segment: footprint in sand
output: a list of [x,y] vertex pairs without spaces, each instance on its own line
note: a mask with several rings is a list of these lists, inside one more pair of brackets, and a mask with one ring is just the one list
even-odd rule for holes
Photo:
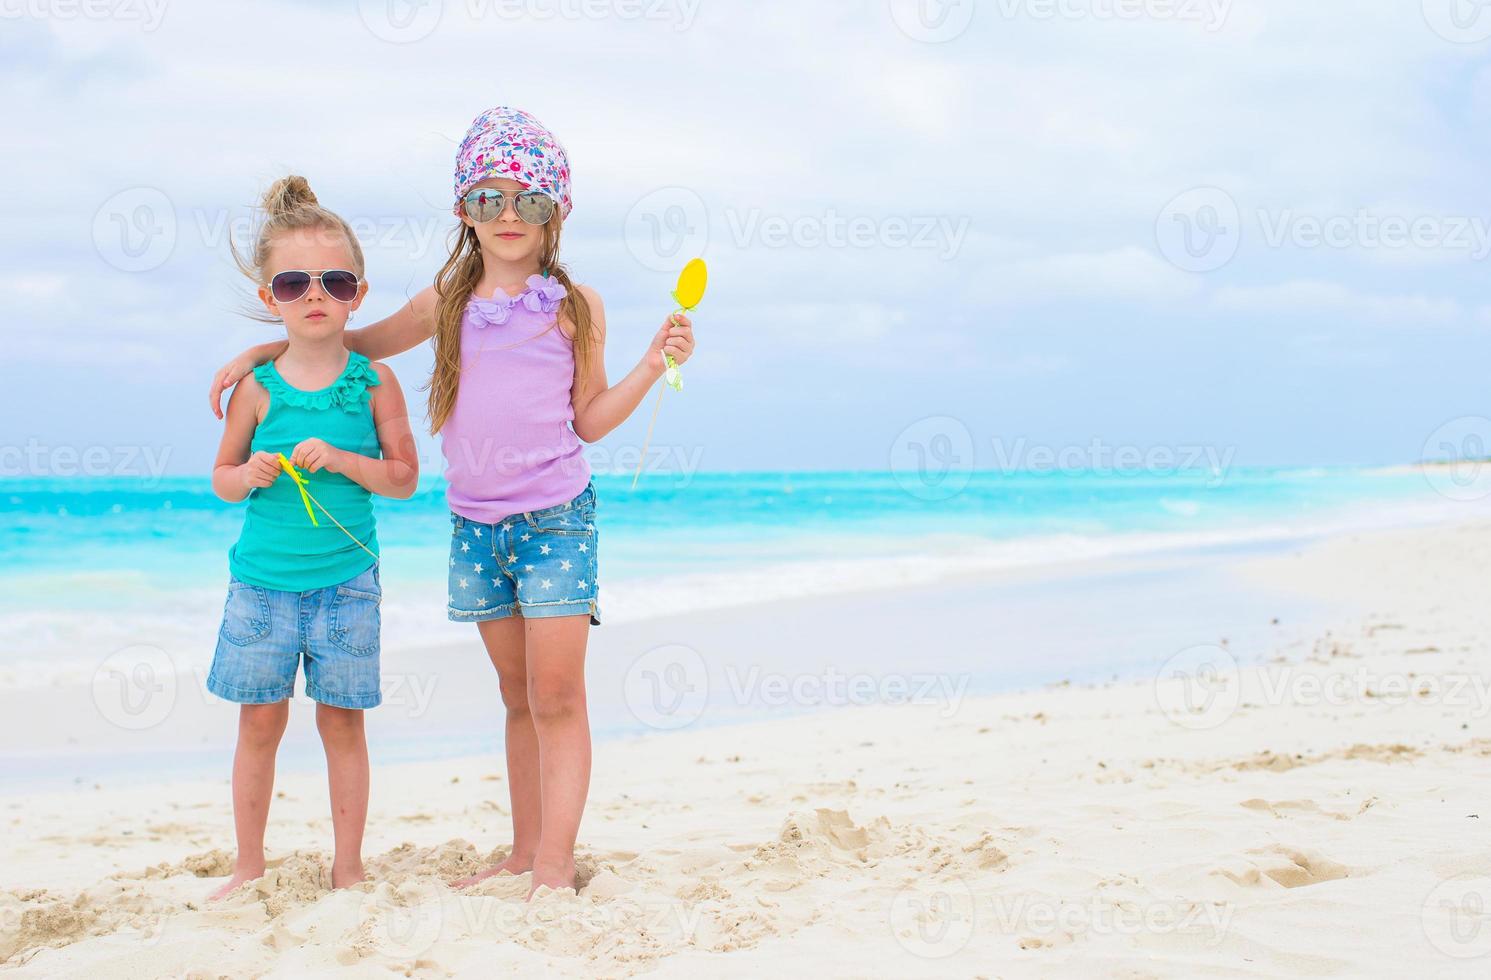
[[1289,817],[1303,815],[1324,817],[1340,821],[1352,820],[1356,814],[1327,810],[1310,800],[1292,800],[1270,801],[1259,798],[1254,798],[1242,802],[1239,806],[1256,812],[1269,815],[1277,819],[1285,819]]
[[1352,873],[1350,868],[1315,853],[1282,845],[1250,850],[1241,861],[1241,867],[1226,867],[1215,869],[1212,873],[1246,887],[1268,887],[1266,880],[1284,888],[1298,888],[1350,877]]

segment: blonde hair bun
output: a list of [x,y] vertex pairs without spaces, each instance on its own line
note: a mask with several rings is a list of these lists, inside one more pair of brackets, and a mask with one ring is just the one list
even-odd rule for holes
[[288,214],[304,207],[318,205],[318,200],[305,177],[298,175],[289,175],[275,181],[266,192],[261,203],[261,208],[270,215],[281,215]]

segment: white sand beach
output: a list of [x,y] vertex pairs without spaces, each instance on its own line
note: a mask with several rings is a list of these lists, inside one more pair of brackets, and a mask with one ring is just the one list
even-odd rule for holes
[[[590,806],[581,833],[579,893],[544,893],[525,905],[526,880],[500,877],[461,893],[446,884],[484,865],[506,834],[507,798],[498,755],[382,763],[375,737],[373,798],[365,853],[371,880],[351,890],[329,891],[330,826],[322,777],[311,766],[281,773],[269,827],[270,873],[216,906],[203,899],[230,869],[232,840],[227,774],[232,715],[200,707],[223,747],[217,778],[100,780],[60,789],[5,789],[0,801],[0,969],[26,977],[287,976],[334,968],[368,976],[893,976],[1074,977],[1487,976],[1491,971],[1491,732],[1485,659],[1491,612],[1484,598],[1491,524],[1363,533],[1266,556],[1230,556],[1207,581],[1321,610],[1309,624],[1258,622],[1261,651],[1218,629],[1180,644],[1168,637],[1128,679],[988,696],[958,695],[957,654],[1006,630],[1034,654],[1031,637],[983,609],[979,596],[1025,588],[1012,577],[923,592],[837,597],[843,631],[794,629],[804,610],[787,602],[709,616],[693,624],[662,619],[596,638],[593,661],[624,640],[634,652],[619,667],[596,664],[591,699],[617,698],[616,680],[642,651],[677,642],[708,651],[703,623],[771,638],[768,665],[794,664],[821,681],[823,665],[877,665],[863,701],[905,700],[891,680],[911,685],[914,704],[862,704],[598,741]],[[441,688],[453,712],[457,688],[495,731],[495,683],[476,666]],[[6,705],[7,745],[18,745],[57,703],[38,697]],[[132,746],[147,754],[202,737],[188,712]],[[922,672],[957,663],[925,699],[913,697]],[[1084,617],[1081,580],[1064,585],[1067,617]],[[99,743],[79,726],[80,753]],[[1175,597],[1176,622],[1196,615]]]

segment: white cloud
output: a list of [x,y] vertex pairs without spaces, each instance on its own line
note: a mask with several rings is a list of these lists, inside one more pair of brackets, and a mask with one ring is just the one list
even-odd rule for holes
[[[717,278],[699,318],[702,343],[744,377],[765,373],[797,341],[820,353],[824,381],[864,384],[906,371],[1071,372],[1065,354],[1091,324],[1128,323],[1136,370],[1173,373],[1176,324],[1217,311],[1251,315],[1262,332],[1326,317],[1404,327],[1451,322],[1481,305],[1485,264],[1432,260],[1414,251],[1267,249],[1250,217],[1261,207],[1348,214],[1357,205],[1413,214],[1476,214],[1481,208],[1491,70],[1465,66],[1485,48],[1445,43],[1427,27],[1417,1],[1234,0],[1220,30],[1173,22],[1029,17],[1007,3],[981,3],[967,34],[945,44],[920,44],[899,32],[885,4],[701,3],[688,30],[644,20],[471,18],[469,0],[443,0],[440,27],[416,44],[387,44],[362,27],[357,11],[379,3],[171,3],[157,31],[109,21],[7,21],[0,72],[16,95],[1,110],[12,144],[0,167],[12,194],[0,247],[15,307],[0,336],[63,337],[80,361],[108,362],[111,344],[139,359],[166,349],[192,404],[207,383],[190,359],[216,363],[254,332],[233,316],[237,286],[210,218],[244,213],[266,183],[290,169],[307,175],[330,207],[374,221],[413,219],[419,232],[445,221],[454,143],[479,110],[499,102],[526,106],[557,129],[574,158],[576,210],[564,248],[578,275],[607,296],[613,366],[629,365],[667,310],[667,277],[629,255],[623,222],[632,205],[660,186],[687,186],[706,203],[712,222],[725,214],[887,220],[926,215],[968,223],[957,250],[732,242],[725,222],[713,226],[705,253]],[[1203,184],[1227,189],[1249,222],[1237,257],[1205,276],[1173,269],[1156,254],[1155,219],[1178,193]],[[137,275],[110,269],[90,240],[96,210],[119,190],[158,187],[177,210],[179,241],[167,262]],[[441,249],[427,245],[368,249],[373,288],[364,324],[431,280]],[[1237,351],[1186,350],[1192,372],[1234,370]],[[61,347],[28,340],[16,357],[54,357]]]
[[0,295],[10,296],[12,300],[35,301],[53,300],[63,295],[69,280],[59,273],[39,272],[0,276]]
[[1327,314],[1351,320],[1363,320],[1409,327],[1450,324],[1459,321],[1463,315],[1461,305],[1452,300],[1418,295],[1398,295],[1362,292],[1336,282],[1296,280],[1275,285],[1244,287],[1224,287],[1217,290],[1212,299],[1213,306],[1221,312],[1264,314],[1275,316],[1309,317]]
[[1115,299],[1146,304],[1171,302],[1196,295],[1202,290],[1202,281],[1196,276],[1183,272],[1151,252],[1134,245],[1099,253],[1062,253],[1028,261],[1014,262],[1000,277],[1000,289],[1008,299],[1029,301],[1042,298],[1075,296],[1098,299]]
[[774,334],[773,340],[795,346],[810,347],[840,347],[845,345],[868,344],[884,340],[895,329],[906,325],[909,319],[904,311],[869,302],[803,302],[774,304],[746,311],[747,317]]

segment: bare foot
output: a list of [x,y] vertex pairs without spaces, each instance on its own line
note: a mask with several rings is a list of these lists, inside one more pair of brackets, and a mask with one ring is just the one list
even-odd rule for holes
[[556,890],[563,888],[575,889],[576,870],[574,860],[572,858],[562,861],[553,861],[535,862],[532,871],[532,883],[528,897],[530,901],[540,886],[547,886]]
[[503,874],[517,875],[525,873],[532,869],[533,865],[532,856],[522,856],[515,854],[510,854],[505,860],[479,873],[458,880],[452,883],[452,888],[465,888],[495,876]]
[[334,864],[332,871],[332,888],[337,889],[348,887],[365,881],[367,877],[361,861],[344,865]]
[[229,881],[210,894],[207,899],[208,903],[223,899],[241,885],[263,876],[265,868],[260,866],[256,869],[240,870],[236,869]]

